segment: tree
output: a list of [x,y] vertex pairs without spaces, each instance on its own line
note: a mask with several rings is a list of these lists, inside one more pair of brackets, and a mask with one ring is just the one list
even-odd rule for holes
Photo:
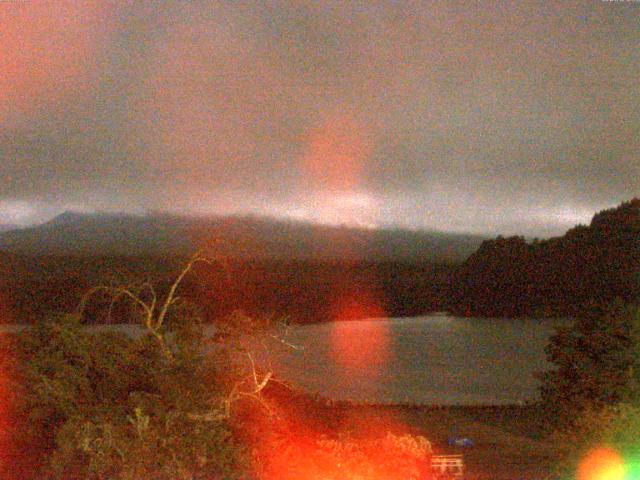
[[528,314],[532,309],[532,284],[531,274],[533,270],[533,247],[522,237],[501,237],[483,242],[479,249],[460,266],[453,282],[449,307],[455,314],[479,316],[514,317]]
[[[95,287],[87,293],[77,314],[49,319],[21,333],[7,356],[15,359],[14,389],[20,390],[15,407],[16,413],[23,421],[15,435],[24,444],[39,442],[45,461],[34,473],[34,478],[69,479],[178,479],[241,478],[250,464],[245,450],[236,435],[238,425],[232,417],[234,405],[244,398],[264,404],[260,393],[272,379],[272,371],[261,371],[251,349],[260,344],[248,338],[257,335],[276,335],[268,322],[256,322],[238,313],[211,339],[206,338],[196,309],[181,300],[178,291],[181,283],[196,263],[209,261],[197,254],[186,265],[162,297],[150,282]],[[110,310],[120,299],[129,301],[142,326],[141,335],[109,330],[91,330],[81,323],[83,308],[99,293],[108,296]]]
[[619,300],[606,307],[594,305],[577,318],[571,326],[559,328],[546,348],[547,360],[556,367],[540,376],[542,380],[541,394],[542,398],[557,426],[570,427],[583,411],[588,409],[596,410],[630,400],[637,401],[640,369],[640,310],[635,306],[626,305]]
[[456,314],[478,316],[578,316],[586,308],[595,304],[604,307],[619,298],[626,303],[640,302],[640,198],[635,198],[616,207],[595,214],[589,226],[578,226],[569,230],[564,236],[530,243],[521,237],[498,238],[486,241],[459,267],[452,286],[449,309]]
[[[56,480],[140,480],[183,480],[300,478],[307,476],[336,480],[370,478],[401,479],[423,479],[430,454],[430,444],[422,437],[388,434],[384,437],[363,439],[351,434],[328,435],[309,432],[307,422],[311,417],[323,424],[325,418],[316,418],[318,404],[305,395],[305,418],[289,413],[293,391],[282,386],[280,398],[274,386],[274,376],[261,349],[275,341],[286,342],[285,333],[277,328],[279,324],[266,320],[256,321],[237,311],[216,327],[213,336],[206,336],[196,307],[183,300],[182,281],[204,257],[195,256],[161,294],[153,283],[145,281],[98,286],[87,293],[77,313],[51,318],[23,331],[0,358],[12,358],[13,384],[10,389],[16,393],[13,413],[20,419],[11,439],[20,445],[38,445],[31,471],[12,478]],[[88,327],[82,318],[91,301],[104,305],[110,315],[125,303],[141,328],[128,331]],[[0,469],[0,478],[11,478]],[[268,386],[273,387],[269,395],[264,394]]]

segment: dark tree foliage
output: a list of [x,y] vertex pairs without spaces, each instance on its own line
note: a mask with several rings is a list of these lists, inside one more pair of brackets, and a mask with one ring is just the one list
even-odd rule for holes
[[484,242],[478,251],[470,256],[459,269],[452,284],[449,308],[454,314],[474,316],[576,316],[591,305],[606,306],[618,297],[625,303],[637,302],[640,298],[640,199],[636,198],[617,207],[597,213],[589,226],[578,226],[570,230],[562,237],[528,243],[521,237],[499,238]]
[[[329,422],[310,407],[318,402],[303,395],[304,416],[289,412],[296,394],[279,381],[280,393],[262,394],[274,381],[268,362],[269,341],[287,342],[277,324],[268,320],[254,320],[237,311],[205,336],[198,309],[181,297],[183,280],[195,264],[214,265],[196,253],[165,293],[151,284],[132,281],[124,285],[97,286],[85,294],[77,315],[56,317],[0,338],[0,390],[6,403],[0,405],[0,447],[15,445],[19,447],[8,454],[0,449],[0,478],[27,480],[198,480],[298,478],[367,478],[412,479],[423,478],[431,451],[429,442],[422,437],[391,432],[366,438],[334,432],[312,434],[309,430],[311,420],[327,429]],[[96,327],[81,323],[92,301],[102,302],[101,293],[112,299],[128,298],[141,328]],[[1,421],[7,418],[14,419],[8,425]]]
[[640,308],[627,305],[619,300],[606,307],[594,305],[575,320],[571,326],[561,327],[551,339],[546,351],[548,360],[555,368],[542,374],[541,398],[555,424],[561,427],[571,427],[584,411],[594,411],[623,402],[640,403],[638,387],[640,375]]
[[557,472],[558,478],[569,478],[585,468],[580,461],[601,451],[603,446],[614,449],[626,459],[639,458],[640,450],[637,439],[640,434],[640,307],[627,305],[619,300],[606,307],[594,304],[575,320],[573,325],[559,329],[546,349],[548,359],[555,368],[540,375],[541,381],[542,411],[546,412],[546,425],[559,449]]
[[471,316],[480,315],[510,317],[524,314],[531,308],[530,299],[525,293],[531,290],[528,268],[532,261],[533,250],[523,237],[512,237],[508,238],[498,237],[497,239],[483,242],[481,246],[458,271],[457,277],[458,282],[454,282],[454,294],[452,298],[452,303],[462,314]]
[[[374,299],[388,316],[417,315],[444,309],[454,266],[415,262],[378,262],[249,260],[227,259],[226,267],[198,268],[198,275],[185,279],[180,294],[199,306],[206,322],[213,322],[239,308],[253,317],[275,314],[288,316],[292,322],[313,322],[330,320],[332,304],[342,298],[364,295]],[[30,323],[51,313],[74,311],[83,294],[97,283],[109,283],[120,278],[131,278],[144,272],[143,277],[158,286],[159,295],[166,291],[175,272],[185,261],[181,258],[137,257],[28,257],[0,254],[0,323]],[[103,303],[95,302],[90,307],[88,319],[100,323],[107,321],[103,313],[110,302],[106,298]],[[130,322],[130,304],[115,305],[111,322]]]
[[11,436],[14,444],[30,447],[31,472],[24,468],[16,478],[5,470],[3,478],[79,480],[120,479],[208,479],[239,478],[242,451],[235,439],[230,423],[224,417],[204,423],[192,417],[194,413],[210,411],[216,398],[223,396],[221,379],[223,372],[208,364],[203,354],[202,336],[196,323],[186,321],[172,330],[174,358],[169,362],[151,334],[136,338],[121,332],[112,331],[92,332],[73,317],[68,316],[40,323],[20,334],[16,341],[5,345],[4,356],[13,360],[13,390],[18,392],[11,410],[16,419]]

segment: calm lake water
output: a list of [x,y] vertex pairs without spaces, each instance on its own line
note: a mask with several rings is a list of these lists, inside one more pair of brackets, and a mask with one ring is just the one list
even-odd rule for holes
[[[400,403],[450,405],[487,404],[493,405],[518,403],[536,399],[538,383],[533,374],[550,368],[545,359],[544,349],[556,326],[567,322],[558,320],[518,319],[480,319],[435,315],[421,317],[366,320],[349,322],[335,322],[291,327],[286,338],[296,349],[277,342],[269,346],[271,366],[278,375],[304,390],[337,400],[348,400],[378,403]],[[107,328],[124,330],[133,335],[141,331],[130,326],[118,325]],[[0,332],[17,328],[3,325]]]
[[283,377],[307,391],[320,393],[332,399],[391,403],[404,402],[445,405],[492,404],[512,404],[536,399],[538,383],[533,373],[548,369],[544,349],[556,326],[567,321],[528,319],[479,319],[448,316],[426,316],[422,317],[328,323],[294,327],[287,338],[301,349],[279,348],[273,368]]

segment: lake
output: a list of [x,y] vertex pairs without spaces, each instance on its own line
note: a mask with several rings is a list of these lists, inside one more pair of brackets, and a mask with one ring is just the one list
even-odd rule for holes
[[485,404],[490,405],[511,404],[535,400],[539,383],[533,373],[548,369],[544,349],[556,326],[567,321],[530,319],[480,319],[435,315],[423,317],[324,323],[292,327],[287,339],[300,349],[279,346],[274,362],[274,371],[306,391],[319,393],[334,400],[349,400],[379,403],[406,403],[449,405]]
[[[511,404],[536,400],[538,383],[533,374],[550,368],[545,359],[544,349],[556,326],[567,323],[561,320],[519,319],[487,319],[465,318],[443,315],[365,320],[346,322],[332,322],[290,327],[286,340],[296,348],[277,342],[269,346],[272,367],[279,376],[308,392],[321,394],[330,399],[377,403],[406,403],[428,405],[492,405]],[[134,336],[142,331],[130,325],[113,325],[106,328],[123,330]],[[0,332],[18,330],[19,326],[0,325]]]

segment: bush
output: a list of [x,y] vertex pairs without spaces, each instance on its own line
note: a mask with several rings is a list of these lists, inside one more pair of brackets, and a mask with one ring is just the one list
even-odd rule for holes
[[[237,311],[217,326],[214,337],[206,340],[197,310],[179,300],[176,292],[180,283],[196,261],[206,261],[196,256],[189,262],[162,299],[148,282],[123,286],[101,286],[93,289],[84,297],[79,314],[56,317],[20,332],[14,342],[5,342],[0,356],[0,373],[11,371],[13,397],[11,415],[16,419],[11,436],[13,444],[31,448],[35,453],[29,473],[21,472],[12,478],[57,480],[191,480],[257,478],[299,478],[307,474],[328,479],[384,478],[421,479],[431,447],[427,441],[419,437],[388,435],[381,439],[354,439],[349,436],[304,438],[300,426],[289,423],[278,412],[277,401],[266,399],[261,392],[271,382],[273,372],[260,370],[259,363],[268,364],[264,355],[268,347],[267,338],[285,341],[269,321],[255,321]],[[98,293],[105,295],[98,300],[109,309],[122,300],[129,302],[127,312],[138,320],[142,329],[127,332],[86,327],[83,321],[84,306]],[[0,388],[5,388],[4,377],[0,374]]]
[[604,308],[593,306],[575,321],[573,325],[559,329],[547,348],[547,359],[557,367],[543,375],[542,394],[543,404],[548,414],[549,426],[553,427],[552,438],[561,451],[558,475],[563,477],[592,468],[590,461],[599,462],[609,456],[617,462],[632,458],[638,458],[637,438],[640,433],[640,310],[637,306],[628,306],[619,301]]
[[28,427],[22,435],[39,442],[47,458],[36,478],[75,479],[182,479],[237,478],[242,475],[243,450],[235,439],[229,420],[221,417],[204,422],[193,418],[194,413],[211,411],[214,403],[225,394],[218,387],[214,371],[203,355],[191,355],[203,348],[201,331],[195,322],[174,332],[171,347],[176,353],[174,361],[169,361],[154,337],[148,333],[137,338],[118,332],[90,332],[76,318],[67,316],[42,323],[21,334],[14,348],[23,393],[17,405],[19,415]]
[[560,328],[551,339],[546,351],[548,360],[556,368],[541,375],[542,383],[541,392],[542,400],[547,408],[553,425],[562,429],[570,428],[583,411],[596,410],[630,400],[637,396],[640,370],[640,355],[638,349],[640,337],[640,317],[638,307],[625,305],[621,302],[617,302],[607,307],[592,307],[576,320],[573,325]]
[[297,480],[301,478],[336,480],[416,480],[429,478],[431,451],[431,445],[424,437],[409,435],[395,435],[389,432],[385,436],[369,438],[356,437],[348,432],[330,436],[297,429],[293,430],[272,431],[267,442],[258,452],[256,458],[258,462],[255,469],[260,479]]

